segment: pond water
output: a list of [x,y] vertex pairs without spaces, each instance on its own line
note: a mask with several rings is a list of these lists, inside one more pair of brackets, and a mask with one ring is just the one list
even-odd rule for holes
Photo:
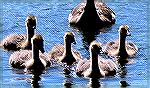
[[[25,24],[25,20],[27,15],[32,14],[37,17],[37,26],[36,33],[41,34],[44,38],[44,47],[47,53],[55,44],[63,44],[63,36],[65,32],[70,31],[74,33],[77,44],[72,46],[81,53],[82,57],[89,58],[89,53],[86,44],[85,38],[83,34],[75,29],[69,26],[68,20],[68,16],[71,11],[81,0],[62,0],[42,1],[28,2],[24,1],[12,2],[8,1],[4,1],[0,3],[1,8],[0,9],[1,15],[0,20],[1,18],[0,25],[0,36],[1,34],[0,40],[12,33],[24,34],[26,33]],[[119,82],[123,80],[130,84],[129,88],[135,88],[139,87],[146,88],[150,87],[148,86],[149,72],[149,60],[148,53],[149,49],[148,40],[148,31],[149,27],[148,22],[149,17],[148,16],[148,3],[145,1],[137,1],[133,2],[127,1],[115,1],[107,0],[106,3],[109,7],[113,9],[116,14],[116,22],[111,28],[111,29],[103,33],[96,34],[95,40],[104,44],[118,38],[118,29],[120,25],[124,24],[128,24],[130,28],[131,36],[126,38],[128,39],[126,40],[134,42],[137,46],[139,50],[137,54],[133,59],[135,63],[126,65],[126,73],[123,78],[118,74],[113,77],[107,77],[99,79],[100,84],[102,88],[120,88]],[[21,72],[11,68],[8,62],[10,56],[12,52],[8,52],[0,49],[1,54],[0,57],[0,72],[1,70],[0,79],[1,79],[0,83],[2,88],[13,88],[17,87],[22,88],[28,88],[32,87],[31,83],[26,79],[31,78],[31,74],[24,74]],[[68,87],[64,86],[64,82],[69,79],[73,85],[70,87],[75,88],[85,88],[89,87],[89,79],[77,77],[73,71],[70,78],[65,77],[63,73],[62,68],[54,67],[50,67],[46,72],[46,73],[41,75],[41,79],[38,85],[42,88],[47,88],[51,87],[56,88]]]

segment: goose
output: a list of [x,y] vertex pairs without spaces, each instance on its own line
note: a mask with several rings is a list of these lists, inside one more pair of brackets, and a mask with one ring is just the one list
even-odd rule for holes
[[99,78],[107,76],[112,76],[116,74],[117,69],[117,65],[110,59],[106,59],[102,58],[99,56],[98,55],[102,50],[101,44],[94,41],[90,44],[90,58],[89,60],[85,59],[80,60],[77,65],[76,70],[76,74],[80,77],[82,76],[90,78]]
[[25,24],[26,25],[27,35],[23,34],[11,34],[9,35],[4,39],[0,42],[0,46],[4,48],[6,50],[11,51],[9,50],[16,51],[22,49],[30,49],[31,51],[31,38],[32,38],[34,34],[34,30],[36,29],[36,17],[31,15],[29,16],[27,16]]
[[68,65],[66,66],[71,66],[72,65],[80,59],[81,57],[80,53],[75,50],[71,48],[71,44],[74,43],[75,45],[75,41],[74,34],[71,32],[66,32],[64,36],[64,45],[58,44],[53,47],[50,51],[49,53],[49,57],[55,62],[58,63],[63,62],[61,63]]
[[75,7],[71,12],[69,15],[68,19],[70,24],[78,27],[87,27],[87,28],[91,26],[92,24],[93,26],[91,27],[95,27],[95,26],[99,28],[105,27],[109,25],[111,25],[115,23],[115,12],[111,9],[104,3],[102,2],[103,1],[99,2],[95,0],[87,0],[83,2],[82,2]]
[[[47,54],[44,54],[43,41],[43,40],[42,36],[37,34],[38,35],[34,35],[32,39],[31,37],[32,50],[24,50],[16,51],[12,54],[11,55],[9,59],[9,64],[14,68],[21,69],[25,69],[26,71],[33,72],[39,72],[37,71],[42,72],[44,70],[48,67],[50,67],[51,63],[49,60],[49,58]],[[38,51],[40,50],[41,52]]]
[[105,47],[104,52],[105,52],[109,55],[112,56],[127,57],[132,57],[137,53],[138,49],[136,45],[132,42],[126,42],[126,38],[127,36],[131,36],[131,34],[129,32],[129,26],[127,25],[121,25],[119,28],[118,33],[119,31],[119,40],[114,41],[110,42],[107,43]]

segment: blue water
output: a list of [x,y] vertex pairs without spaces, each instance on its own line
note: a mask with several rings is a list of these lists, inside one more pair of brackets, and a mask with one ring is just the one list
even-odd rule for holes
[[[72,46],[76,49],[81,53],[82,57],[89,57],[89,53],[85,47],[83,36],[80,32],[70,27],[67,19],[68,15],[71,11],[81,0],[64,0],[40,1],[30,2],[22,1],[10,2],[8,0],[0,3],[1,8],[0,9],[1,16],[0,19],[0,36],[1,34],[0,40],[12,33],[24,34],[26,33],[25,24],[25,20],[27,15],[32,14],[37,17],[37,26],[36,33],[41,34],[44,38],[44,47],[47,53],[55,44],[63,44],[63,36],[66,31],[72,31],[75,35],[76,40],[77,44]],[[137,54],[133,59],[134,63],[126,66],[127,73],[122,79],[119,74],[118,74],[113,77],[106,77],[99,80],[102,88],[120,88],[119,81],[124,80],[130,84],[129,88],[138,88],[136,87],[148,88],[149,72],[148,51],[149,47],[148,42],[148,18],[149,20],[148,13],[148,3],[145,1],[140,2],[134,1],[135,2],[123,1],[113,1],[109,0],[105,2],[109,7],[113,9],[116,14],[116,23],[112,26],[110,30],[104,33],[99,33],[96,38],[96,41],[100,42],[103,44],[118,38],[118,29],[120,25],[124,24],[128,24],[130,28],[131,36],[126,38],[128,39],[126,40],[134,42],[137,46],[139,50]],[[32,76],[29,74],[24,74],[11,68],[8,62],[11,52],[3,51],[5,50],[0,49],[1,54],[0,57],[0,68],[1,72],[0,77],[1,81],[0,82],[2,88],[28,88],[33,87],[28,80]],[[65,77],[61,68],[51,67],[46,72],[46,73],[41,75],[41,80],[38,85],[42,88],[46,88],[53,87],[59,88],[66,87],[63,85],[65,80],[69,80],[73,83],[72,88],[85,88],[89,87],[89,79],[81,78],[77,77],[73,72],[70,79]]]

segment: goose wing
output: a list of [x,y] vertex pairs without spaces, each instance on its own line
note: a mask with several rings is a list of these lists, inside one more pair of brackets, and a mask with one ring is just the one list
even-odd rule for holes
[[48,54],[51,59],[55,61],[56,61],[60,60],[58,58],[62,56],[64,52],[64,46],[60,44],[59,44],[57,45],[56,45],[50,50]]
[[110,55],[114,55],[118,49],[119,45],[119,43],[117,39],[116,41],[114,41],[107,43],[104,49],[103,49],[105,53]]
[[12,67],[17,68],[21,68],[19,69],[25,68],[25,63],[24,65],[25,62],[30,60],[32,56],[32,54],[31,50],[24,50],[20,51],[17,51],[12,54],[11,55],[9,59],[9,63]]
[[90,60],[87,60],[83,59],[85,60],[80,60],[77,65],[76,70],[76,74],[79,76],[83,76],[83,72],[87,70],[90,66]]
[[105,21],[109,22],[113,22],[111,21],[115,19],[115,14],[112,9],[111,9],[105,4],[100,2],[96,2],[95,5],[97,12],[97,13],[101,20],[107,22]]
[[137,46],[133,43],[131,42],[126,42],[126,50],[129,56],[132,56],[136,54],[138,50]]
[[72,23],[77,23],[81,17],[84,12],[84,9],[86,5],[86,3],[81,3],[75,7],[69,15],[68,19],[70,24],[71,23],[74,24]]

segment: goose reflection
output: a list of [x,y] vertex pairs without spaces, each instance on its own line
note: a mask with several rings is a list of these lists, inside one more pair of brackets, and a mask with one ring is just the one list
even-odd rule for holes
[[127,58],[128,57],[119,57],[118,62],[120,70],[119,72],[120,78],[120,87],[122,88],[126,88],[124,87],[131,86],[127,83],[126,79],[127,71],[126,64],[128,63]]
[[109,31],[111,28],[112,27],[107,27],[99,28],[99,29],[94,26],[94,25],[90,25],[83,28],[82,26],[82,28],[72,27],[74,29],[79,31],[82,36],[83,47],[87,50],[88,50],[91,42],[95,40],[96,40],[97,36],[101,33],[105,33]]
[[126,65],[129,61],[127,57],[125,56],[121,57],[117,57],[117,62],[119,66],[121,69],[121,70],[125,71],[123,70],[126,70],[126,66],[125,68]]
[[88,50],[91,42],[95,40],[96,40],[97,36],[101,33],[105,33],[109,31],[111,28],[112,27],[104,27],[100,29],[98,29],[92,25],[88,26],[90,27],[78,28],[75,29],[79,30],[82,36],[83,43],[83,47],[87,50]]
[[82,31],[81,34],[82,34],[83,46],[86,50],[89,50],[90,43],[95,40],[96,40],[96,38],[99,33],[98,31],[85,31],[87,32]]
[[72,83],[72,78],[69,74],[65,74],[65,77],[63,85],[64,85],[64,88],[72,88],[73,82]]
[[31,83],[31,87],[34,88],[40,88],[40,86],[38,82],[41,80],[40,75],[42,74],[35,73],[33,75],[32,73]]
[[119,75],[120,73],[120,79],[121,77],[120,83],[120,87],[123,88],[129,86],[130,86],[126,80],[126,78],[127,70],[125,66],[123,67],[121,67],[120,71]]
[[89,87],[87,88],[100,88],[101,85],[100,84],[99,79],[95,78],[91,78],[89,82]]
[[[18,80],[25,81],[26,81],[26,82],[31,84],[31,88],[41,88],[39,84],[39,82],[41,79],[40,75],[42,74],[40,73],[33,73],[32,72],[31,77],[27,77],[27,78],[23,76],[24,77],[21,76],[20,78],[20,76],[16,78],[15,78],[18,82]],[[24,69],[12,69],[12,71],[16,74],[20,75],[25,74]],[[27,72],[27,74],[28,74],[28,73]]]

